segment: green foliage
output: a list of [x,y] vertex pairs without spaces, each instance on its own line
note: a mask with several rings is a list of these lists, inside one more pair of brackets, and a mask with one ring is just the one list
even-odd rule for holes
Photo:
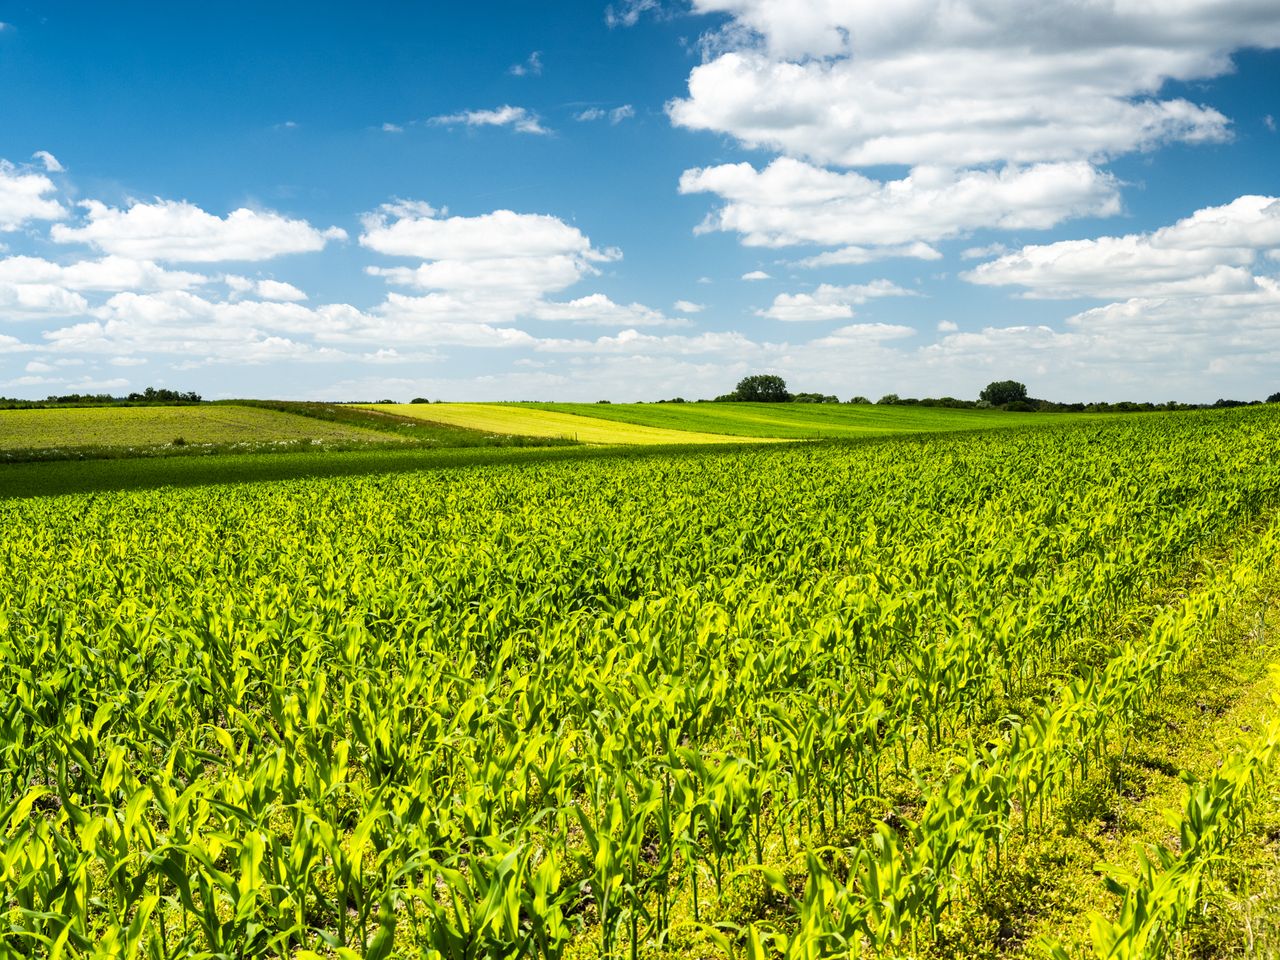
[[1012,380],[996,381],[989,384],[980,391],[979,399],[997,406],[1028,400],[1028,394],[1025,384]]
[[732,396],[734,400],[742,402],[786,402],[792,399],[791,394],[788,393],[785,381],[777,375],[758,374],[745,377],[739,381]]
[[[637,957],[680,948],[758,958],[933,954],[958,903],[999,869],[1012,841],[1040,842],[1048,820],[1114,744],[1129,739],[1148,702],[1214,637],[1223,610],[1254,595],[1280,549],[1280,526],[1264,522],[1280,501],[1280,412],[1263,408],[942,437],[616,457],[541,450],[527,464],[0,502],[0,895],[7,906],[0,955],[70,957]],[[1182,853],[1203,843],[1204,862],[1240,828],[1269,759],[1258,753],[1194,789],[1181,822]],[[1254,528],[1222,570],[1153,609],[1150,591],[1241,530]],[[1136,939],[1147,908],[1119,913],[1112,942]],[[1185,895],[1161,915],[1167,931],[1195,906]],[[1175,902],[1134,892],[1134,904]]]

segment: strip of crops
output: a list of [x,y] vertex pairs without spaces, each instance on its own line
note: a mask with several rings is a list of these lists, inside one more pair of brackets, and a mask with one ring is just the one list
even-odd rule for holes
[[[911,441],[464,469],[449,472],[0,502],[0,895],[6,908],[0,943],[19,955],[252,956],[649,956],[699,943],[755,956],[887,955],[925,948],[973,882],[997,870],[1009,842],[1034,842],[1064,794],[1214,632],[1220,611],[1254,592],[1276,559],[1276,531],[1251,539],[1220,574],[1153,608],[1194,559],[1236,538],[1280,501],[1280,415],[1261,409]],[[1206,796],[1244,796],[1271,752]],[[1233,828],[1199,828],[1207,851]],[[1111,942],[1137,942],[1118,925]]]

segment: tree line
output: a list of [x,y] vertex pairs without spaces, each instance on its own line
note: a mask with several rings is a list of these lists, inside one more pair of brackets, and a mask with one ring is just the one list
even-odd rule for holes
[[[939,407],[962,409],[999,409],[1015,412],[1146,412],[1238,407],[1266,403],[1280,403],[1280,392],[1271,394],[1266,400],[1250,400],[1220,399],[1210,404],[1185,403],[1177,401],[1157,402],[1057,402],[1031,397],[1025,384],[1014,380],[992,381],[982,389],[976,399],[962,399],[948,396],[919,398],[901,397],[895,393],[886,394],[873,404],[880,405]],[[770,374],[756,374],[742,378],[732,392],[718,396],[709,402],[841,403],[870,405],[874,402],[865,396],[857,395],[844,402],[834,395],[809,392],[791,393],[782,377]],[[677,397],[657,403],[686,403],[685,398]]]
[[26,409],[57,406],[87,406],[110,405],[122,406],[137,405],[171,405],[194,404],[202,402],[202,396],[194,391],[183,392],[166,388],[147,387],[142,392],[133,392],[123,396],[115,396],[108,394],[83,394],[49,395],[43,400],[36,400],[0,397],[0,409]]

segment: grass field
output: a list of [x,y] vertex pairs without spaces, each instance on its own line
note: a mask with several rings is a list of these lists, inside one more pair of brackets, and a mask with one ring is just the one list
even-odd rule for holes
[[714,448],[391,451],[313,455],[311,463],[448,454],[431,469],[0,500],[0,956],[389,960],[393,957],[696,960],[1264,957],[1280,954],[1280,701],[1267,669],[1280,655],[1280,410],[1273,407],[938,435]]
[[[518,404],[447,403],[412,405],[361,405],[369,409],[477,430],[533,436],[570,439],[589,444],[720,444],[740,441],[744,435],[705,432],[678,425],[668,427],[622,421],[603,420],[596,417],[582,415],[581,409],[589,409],[592,405],[572,405],[572,411]],[[751,434],[751,439],[772,439],[766,434]]]
[[23,410],[0,410],[0,460],[27,451],[125,450],[172,446],[180,439],[180,446],[289,443],[304,442],[377,444],[396,441],[388,434],[270,410],[228,405],[52,408]]
[[693,431],[707,434],[800,439],[1021,427],[1089,418],[1081,414],[1028,415],[994,410],[978,410],[886,405],[744,403],[660,404],[580,404],[558,403],[522,405],[515,409],[533,409],[666,430]]
[[252,484],[302,479],[353,477],[426,471],[446,471],[461,467],[550,462],[579,459],[624,459],[674,455],[711,455],[726,448],[709,445],[653,445],[597,446],[583,444],[427,446],[408,444],[388,444],[357,449],[286,449],[266,457],[259,451],[247,453],[217,452],[201,456],[85,458],[0,463],[0,499],[56,496],[69,494],[231,484]]

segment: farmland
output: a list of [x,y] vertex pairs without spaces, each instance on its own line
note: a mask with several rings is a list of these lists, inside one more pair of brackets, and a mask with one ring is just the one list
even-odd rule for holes
[[[870,404],[735,403],[590,404],[533,404],[532,408],[665,430],[684,430],[745,437],[807,439],[868,436],[898,433],[943,432],[1028,426],[1028,416],[996,410],[988,410]],[[1092,415],[1070,414],[1029,419],[1055,421],[1093,419]]]
[[166,446],[217,445],[276,443],[383,443],[394,438],[366,429],[305,418],[269,410],[229,405],[193,406],[79,407],[20,410],[0,410],[0,458],[12,458],[25,451],[114,449],[118,452]]
[[[1275,659],[1280,413],[1269,407],[918,437],[585,457],[572,449],[426,471],[0,501],[0,883],[7,909],[0,947],[13,955],[192,957],[557,957],[1096,956],[1223,955],[1280,948],[1276,891],[1262,883],[1239,895],[1241,857],[1265,856],[1280,738],[1265,667]],[[1093,868],[1100,857],[1115,861],[1110,890]]]
[[527,404],[448,403],[424,405],[401,404],[363,405],[368,409],[476,430],[551,438],[564,438],[592,444],[717,444],[741,442],[741,437],[690,430],[686,425],[658,426],[621,420],[613,421],[585,415],[594,405],[568,405],[572,410],[547,409]]

